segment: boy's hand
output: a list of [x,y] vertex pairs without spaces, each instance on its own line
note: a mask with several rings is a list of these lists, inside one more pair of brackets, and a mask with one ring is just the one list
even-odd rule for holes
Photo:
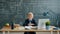
[[35,24],[32,23],[30,24],[29,22],[28,26],[31,26]]

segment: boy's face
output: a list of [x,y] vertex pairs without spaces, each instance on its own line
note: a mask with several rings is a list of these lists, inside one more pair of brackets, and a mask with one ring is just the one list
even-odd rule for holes
[[33,15],[32,14],[28,14],[28,19],[33,19]]

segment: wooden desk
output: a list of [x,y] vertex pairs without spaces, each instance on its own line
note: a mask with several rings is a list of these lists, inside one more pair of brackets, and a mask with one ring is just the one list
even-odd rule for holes
[[35,34],[60,34],[60,30],[46,30],[38,29],[40,30],[36,29],[32,29],[28,30],[22,29],[24,30],[19,29],[21,30],[17,29],[12,30],[9,28],[3,28],[0,30],[1,34],[24,34],[24,32],[33,32],[33,31],[37,33]]
[[[48,33],[49,32],[49,34],[54,34],[55,31],[55,34],[60,34],[59,32],[60,32],[60,30],[37,30],[37,29],[35,30],[35,29],[31,29],[31,30],[11,30],[11,29],[3,29],[3,30],[0,30],[0,32],[2,32],[3,34],[6,34],[7,31],[7,34],[10,34],[11,32],[14,32],[17,33],[18,32],[19,34],[21,34],[21,32],[23,33],[23,32],[33,32],[33,31],[36,32],[38,34],[42,32],[44,32],[42,34],[46,32]],[[19,33],[20,32],[20,33]]]

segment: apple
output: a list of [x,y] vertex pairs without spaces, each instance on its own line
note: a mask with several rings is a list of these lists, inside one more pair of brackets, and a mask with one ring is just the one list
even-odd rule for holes
[[4,24],[7,26],[9,26],[9,23]]

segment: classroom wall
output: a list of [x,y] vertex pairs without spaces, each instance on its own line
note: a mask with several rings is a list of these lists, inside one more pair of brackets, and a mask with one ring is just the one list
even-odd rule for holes
[[[60,13],[59,15],[60,11],[60,3],[59,5],[60,1],[60,0],[0,0],[0,29],[3,25],[4,26],[5,23],[11,23],[11,21],[13,21],[15,23],[20,23],[18,24],[23,25],[24,21],[26,18],[27,13],[29,12],[33,12],[34,13],[34,17],[36,21],[37,23],[38,21],[38,19],[45,18],[49,18],[51,21],[51,25],[56,25],[57,23],[56,24],[57,20],[60,21],[59,17],[60,19]],[[46,16],[43,15],[44,12],[48,12],[50,13]],[[58,19],[57,17],[58,15]],[[12,20],[12,19],[13,19],[14,20]]]

